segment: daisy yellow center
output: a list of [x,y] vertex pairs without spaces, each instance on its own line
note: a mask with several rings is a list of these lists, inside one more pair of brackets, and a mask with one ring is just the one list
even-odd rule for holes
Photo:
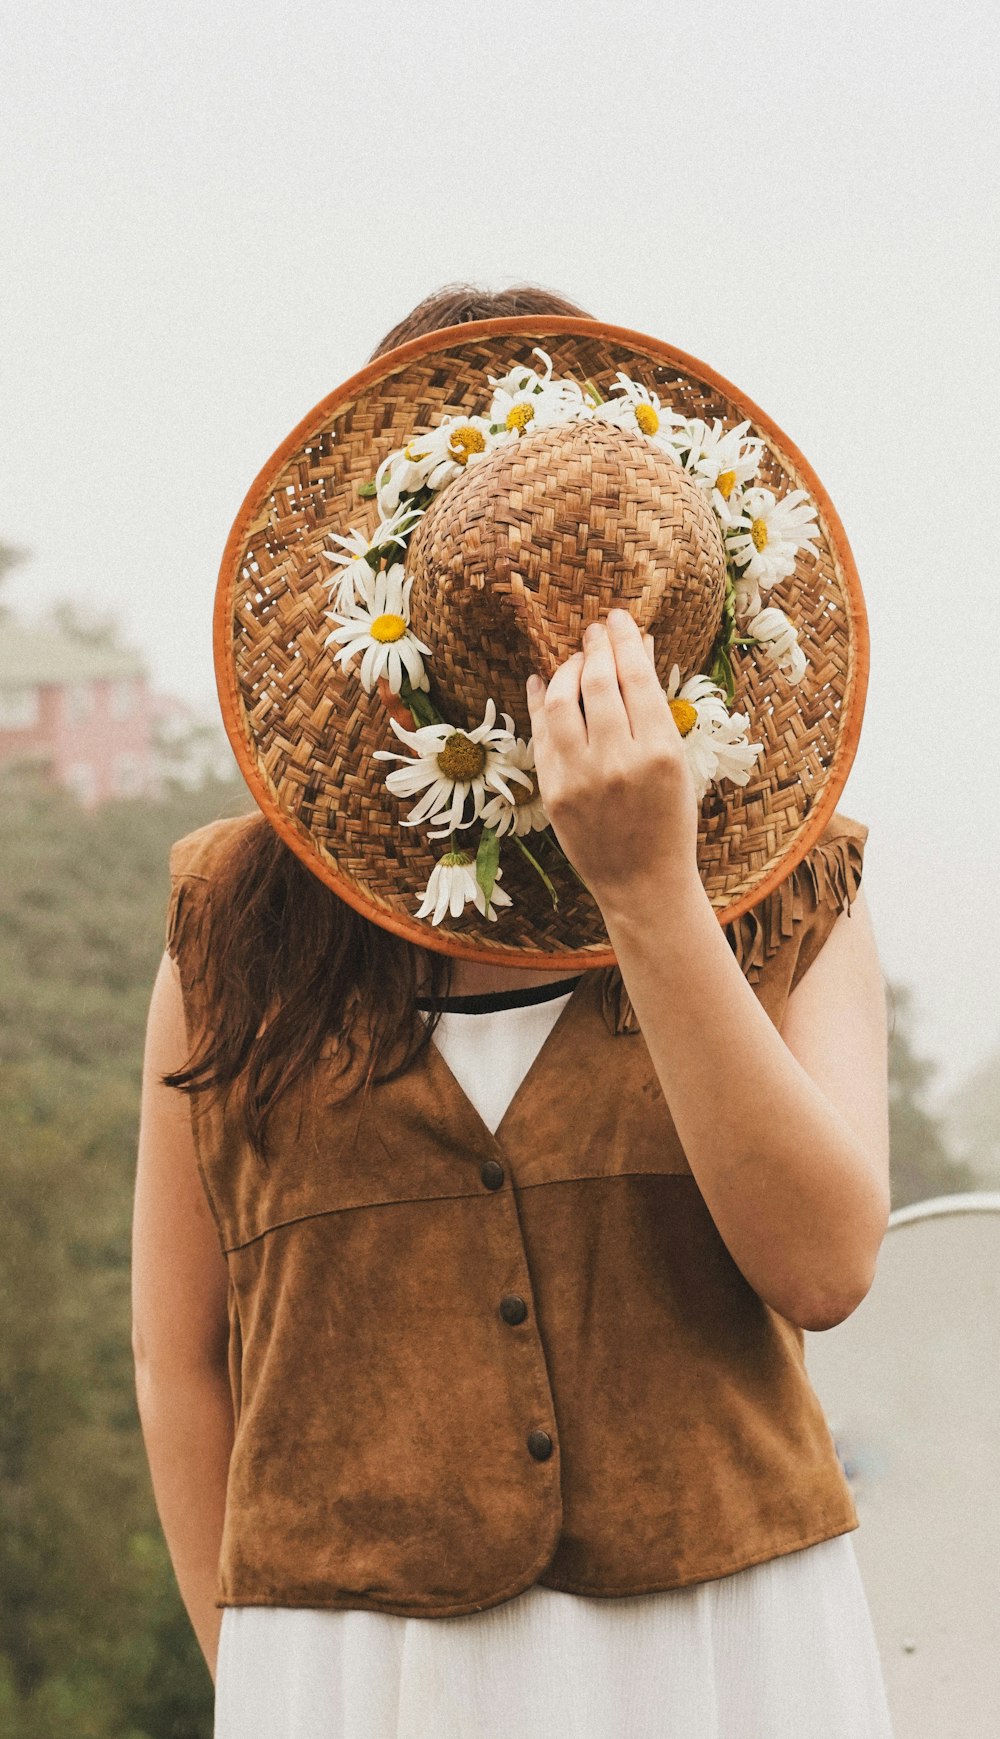
[[635,417],[639,428],[645,435],[651,435],[656,433],[660,425],[660,419],[656,410],[651,404],[643,402],[636,405],[635,410]]
[[404,451],[405,457],[412,462],[416,462],[426,457],[426,455],[423,451],[414,448],[414,444],[411,442],[406,445]]
[[392,613],[383,613],[373,620],[369,631],[372,639],[380,643],[389,643],[394,642],[401,638],[406,632],[406,622],[400,615]]
[[751,525],[750,533],[755,549],[759,552],[763,551],[768,542],[768,535],[766,522],[763,518],[759,517],[754,519]]
[[514,795],[515,808],[530,804],[534,801],[536,788],[533,775],[531,786],[525,786],[511,780],[510,787]]
[[464,732],[456,731],[449,735],[437,757],[438,766],[447,779],[458,782],[471,781],[482,773],[486,763],[486,751],[481,743],[473,742]]
[[728,470],[720,473],[717,479],[716,486],[723,499],[728,501],[736,481],[736,471]]
[[485,451],[486,444],[485,437],[481,431],[471,426],[462,426],[453,431],[449,439],[449,445],[452,456],[457,463],[464,466],[472,453]]
[[534,418],[535,413],[534,408],[530,403],[523,402],[513,405],[505,419],[505,426],[507,430],[523,430],[528,423]]
[[697,722],[697,712],[695,706],[689,701],[679,698],[675,698],[669,702],[670,709],[678,729],[682,737],[687,735]]

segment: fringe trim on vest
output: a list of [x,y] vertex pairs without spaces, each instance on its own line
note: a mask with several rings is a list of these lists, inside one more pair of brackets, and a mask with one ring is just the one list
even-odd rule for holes
[[[863,847],[854,837],[844,836],[816,843],[789,875],[764,900],[723,929],[727,939],[748,982],[755,983],[766,964],[794,932],[794,926],[824,904],[837,913],[851,907],[861,882]],[[604,969],[601,990],[602,1012],[610,1031],[615,1034],[639,1032],[639,1026],[617,964]]]

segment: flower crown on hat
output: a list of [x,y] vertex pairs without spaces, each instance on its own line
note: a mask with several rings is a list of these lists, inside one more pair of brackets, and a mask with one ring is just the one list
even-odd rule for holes
[[[468,732],[443,720],[431,701],[424,659],[433,651],[409,629],[410,580],[403,565],[407,541],[430,501],[468,467],[531,430],[560,423],[600,419],[644,437],[671,457],[704,492],[716,514],[726,550],[727,573],[723,616],[709,671],[680,684],[679,666],[673,665],[665,692],[687,756],[698,799],[723,778],[740,787],[747,783],[764,743],[748,741],[749,717],[727,709],[736,692],[729,648],[758,645],[788,683],[799,683],[808,667],[794,626],[780,609],[762,604],[762,594],[792,573],[800,550],[815,551],[816,512],[801,488],[780,497],[754,483],[764,445],[745,421],[731,428],[678,414],[620,370],[608,400],[592,384],[553,376],[550,356],[536,348],[544,374],[523,363],[487,381],[494,390],[488,415],[452,416],[390,453],[358,494],[377,499],[380,520],[371,537],[354,528],[347,537],[332,535],[343,553],[325,552],[340,570],[324,582],[336,588],[330,618],[338,624],[324,644],[340,643],[336,658],[346,670],[360,657],[358,674],[366,693],[383,677],[414,718],[413,731],[389,718],[393,730],[411,754],[376,749],[375,757],[404,763],[386,774],[386,786],[400,799],[421,795],[403,825],[442,821],[427,837],[450,836],[451,848],[438,860],[421,895],[416,915],[438,925],[447,914],[458,918],[470,900],[490,922],[512,899],[500,886],[500,839],[507,836],[538,873],[557,907],[557,890],[523,838],[534,831],[576,875],[549,826],[535,776],[532,739],[516,736],[512,716],[503,712],[504,728],[495,727],[496,703],[487,698],[482,723]],[[455,836],[479,823],[477,849],[461,847]]]

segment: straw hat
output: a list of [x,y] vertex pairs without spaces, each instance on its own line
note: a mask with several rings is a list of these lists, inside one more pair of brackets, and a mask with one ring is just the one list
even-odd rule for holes
[[[288,436],[254,480],[225,545],[214,609],[214,661],[225,728],[250,789],[271,825],[314,874],[368,919],[421,946],[484,962],[587,968],[615,963],[599,908],[545,829],[498,828],[500,865],[491,905],[433,919],[422,896],[450,840],[441,837],[443,811],[408,825],[411,803],[387,777],[415,759],[420,698],[454,731],[508,749],[531,738],[524,683],[533,668],[546,678],[580,647],[583,628],[618,603],[653,634],[658,672],[668,696],[709,692],[690,680],[712,670],[726,623],[745,642],[748,610],[761,634],[762,609],[771,639],[729,646],[727,708],[755,741],[743,784],[721,776],[701,798],[698,869],[720,921],[732,923],[778,887],[819,838],[843,790],[860,735],[868,673],[868,630],[858,574],[837,514],[807,460],[764,412],[704,364],[647,335],[577,316],[530,315],[459,324],[416,338],[381,356],[326,396]],[[423,510],[394,545],[396,590],[369,597],[368,625],[376,608],[405,616],[410,688],[401,661],[384,660],[377,682],[346,649],[366,647],[344,589],[347,564],[394,509],[404,449],[424,462]],[[669,441],[681,419],[701,419],[705,454],[725,435],[728,454],[754,451],[757,516],[737,521],[731,473],[713,480],[707,461]],[[767,504],[793,499],[816,510],[807,540],[764,592],[767,559],[755,560]],[[533,424],[517,382],[545,377],[541,356],[552,378],[582,385],[588,414]],[[478,451],[433,440],[448,418],[488,430],[494,392],[501,380],[514,413]],[[520,754],[521,782],[492,782],[493,815],[531,783],[530,758]],[[471,818],[453,841],[476,852],[482,822]],[[733,574],[745,615],[732,622]],[[428,453],[444,461],[435,474],[426,488]],[[716,740],[708,723],[697,739],[711,752]]]

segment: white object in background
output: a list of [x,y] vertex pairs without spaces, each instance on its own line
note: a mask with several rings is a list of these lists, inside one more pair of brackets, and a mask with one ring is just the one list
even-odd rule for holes
[[894,1724],[904,1739],[983,1739],[1000,1725],[1000,1192],[970,1192],[934,1198],[892,1213],[873,1285],[859,1309],[834,1329],[805,1336],[806,1363],[851,1483],[861,1524],[854,1537],[877,1636]]

